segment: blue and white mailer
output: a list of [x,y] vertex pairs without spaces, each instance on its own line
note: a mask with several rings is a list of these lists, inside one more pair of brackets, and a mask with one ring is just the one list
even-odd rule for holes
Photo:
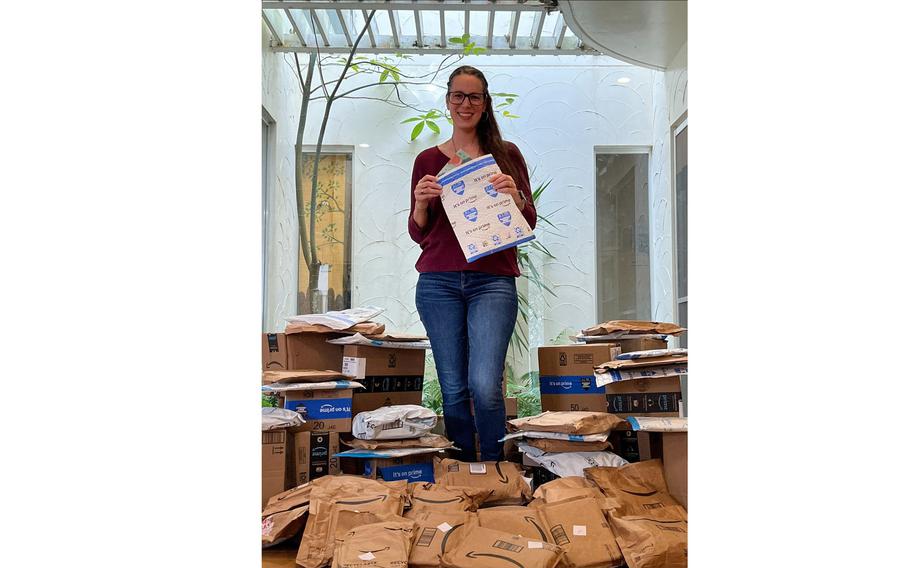
[[497,193],[488,178],[501,172],[492,155],[487,154],[464,164],[444,174],[438,181],[443,189],[441,202],[465,257],[469,262],[534,239],[533,231],[510,195]]

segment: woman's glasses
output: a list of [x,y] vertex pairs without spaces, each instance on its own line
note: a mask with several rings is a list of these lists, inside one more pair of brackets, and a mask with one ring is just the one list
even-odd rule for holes
[[469,94],[461,92],[455,91],[453,92],[448,92],[446,96],[448,101],[453,104],[458,105],[462,104],[466,98],[467,98],[472,106],[478,106],[484,103],[484,95],[480,93],[473,93]]

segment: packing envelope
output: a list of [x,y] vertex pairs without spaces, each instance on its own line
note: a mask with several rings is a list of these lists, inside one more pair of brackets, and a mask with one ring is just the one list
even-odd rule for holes
[[444,191],[440,197],[441,202],[465,257],[468,262],[531,240],[535,238],[532,230],[510,195],[496,192],[488,178],[501,172],[492,155],[487,154],[455,168],[438,180]]

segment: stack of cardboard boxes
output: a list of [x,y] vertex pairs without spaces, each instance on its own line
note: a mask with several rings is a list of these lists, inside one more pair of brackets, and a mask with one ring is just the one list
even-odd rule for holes
[[[298,333],[268,333],[262,335],[262,370],[283,371],[310,370],[329,371],[324,380],[346,379],[359,381],[365,389],[302,390],[282,392],[278,399],[279,406],[302,413],[307,424],[295,429],[263,433],[263,477],[269,470],[268,483],[263,483],[263,501],[275,494],[327,474],[341,474],[342,468],[336,455],[340,450],[340,439],[350,436],[353,415],[361,412],[395,404],[421,404],[424,372],[425,351],[421,349],[402,349],[330,344],[326,340],[344,336],[337,333],[302,332]],[[282,477],[279,473],[280,461],[286,470]],[[361,469],[350,473],[364,473]]]
[[[680,376],[645,377],[614,382],[598,387],[593,367],[615,359],[621,353],[665,349],[669,346],[665,337],[630,335],[602,342],[538,347],[541,407],[543,411],[584,410],[608,412],[625,418],[631,416],[656,417],[678,417],[682,415],[682,408]],[[681,488],[685,486],[686,453],[687,434],[680,432],[637,432],[630,429],[614,430],[610,440],[614,452],[632,463],[660,457],[665,460],[665,475]],[[556,477],[541,468],[532,468],[535,482],[543,483]]]

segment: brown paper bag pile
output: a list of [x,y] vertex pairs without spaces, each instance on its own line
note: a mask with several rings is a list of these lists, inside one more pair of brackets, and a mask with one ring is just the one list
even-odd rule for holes
[[531,493],[529,482],[524,479],[522,470],[519,465],[512,462],[491,462],[471,463],[445,458],[435,458],[434,463],[434,476],[436,484],[448,487],[472,487],[492,491],[491,495],[485,501],[484,506],[497,505],[520,505],[530,501]]
[[579,497],[585,497],[593,499],[605,515],[609,509],[608,502],[596,484],[583,477],[572,476],[556,479],[541,485],[536,489],[533,495],[535,499],[531,504],[536,507],[546,503],[551,503]]
[[552,432],[581,435],[607,433],[625,422],[621,417],[604,412],[586,411],[546,411],[538,415],[510,420],[507,424],[510,431],[525,431]]
[[399,521],[388,521],[363,525],[345,532],[342,536],[336,538],[334,555],[332,559],[332,568],[407,568],[415,531],[415,521],[403,519]]
[[493,494],[493,490],[474,487],[443,486],[433,483],[428,482],[424,483],[408,483],[408,494],[410,505],[410,511],[416,512],[424,510],[441,511],[475,511]]
[[287,511],[279,512],[266,517],[262,518],[261,540],[264,547],[268,545],[274,545],[284,541],[292,537],[303,528],[303,524],[305,521],[304,515],[308,512],[308,506],[303,506]]
[[417,532],[408,563],[411,568],[436,568],[440,566],[441,558],[447,550],[456,548],[462,541],[467,532],[477,525],[477,516],[474,512],[460,511],[448,511],[416,510],[412,509],[405,514],[406,518],[414,520],[417,525]]
[[619,516],[648,512],[652,512],[656,509],[681,506],[670,494],[663,476],[662,460],[655,459],[630,464],[619,468],[601,467],[585,468],[585,476],[599,487],[607,499],[610,510]]
[[546,542],[554,542],[549,537],[545,525],[536,508],[517,506],[500,506],[478,510],[478,522],[481,527],[494,529],[504,532]]
[[582,334],[587,336],[606,335],[617,332],[626,332],[630,335],[641,334],[645,334],[678,335],[687,330],[673,323],[659,322],[654,322],[635,320],[613,320],[608,322],[602,323],[582,330]]
[[356,324],[343,330],[337,330],[328,326],[317,324],[308,324],[300,322],[287,324],[284,333],[288,335],[298,333],[331,333],[352,335],[356,333],[367,334],[383,334],[385,331],[385,324],[368,321]]
[[571,568],[609,568],[621,566],[623,562],[623,555],[605,516],[595,500],[586,495],[566,500],[547,503],[539,507],[539,512],[552,538],[550,542],[562,548],[565,555],[564,564]]
[[[307,568],[321,568],[329,565],[333,557],[335,538],[338,534],[339,517],[344,525],[341,529],[348,529],[357,522],[358,513],[371,513],[377,516],[368,518],[372,523],[376,519],[384,520],[389,515],[401,516],[405,503],[406,481],[382,482],[361,477],[360,476],[326,476],[313,481],[313,487],[310,493],[309,516],[306,523],[296,559],[296,563]],[[342,513],[346,511],[356,513],[352,515]]]
[[511,566],[517,566],[523,568],[555,568],[564,555],[559,547],[543,541],[531,539],[487,528],[476,526],[468,531],[458,546],[448,549],[442,557],[441,566],[448,568],[505,568]]
[[610,522],[629,568],[687,568],[687,520],[678,518],[664,518],[668,517],[686,517],[685,511],[680,506],[678,511],[664,510],[660,514],[646,513],[621,517],[610,514]]
[[358,449],[376,450],[381,449],[414,448],[448,448],[453,446],[453,443],[444,436],[430,433],[417,438],[413,438],[393,440],[362,440],[355,438],[348,441],[342,441],[345,445]]
[[596,441],[590,442],[563,440],[559,440],[540,438],[525,438],[525,443],[546,452],[591,452],[608,450],[612,448],[611,442],[606,441],[600,442]]
[[626,562],[630,568],[685,568],[687,564],[687,514],[685,509],[670,495],[664,478],[661,460],[648,460],[617,468],[599,467],[585,469],[586,478],[597,484],[607,499],[609,510],[608,517]]

